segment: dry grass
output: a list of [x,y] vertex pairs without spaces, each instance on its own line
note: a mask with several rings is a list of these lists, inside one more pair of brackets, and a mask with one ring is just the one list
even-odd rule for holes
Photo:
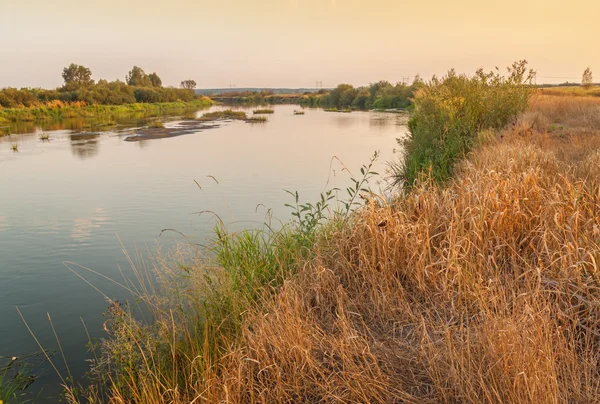
[[456,179],[445,190],[425,184],[394,206],[367,208],[355,218],[354,225],[320,246],[319,256],[283,288],[277,299],[247,318],[243,346],[232,353],[224,374],[212,384],[219,398],[237,402],[488,402],[503,403],[600,402],[599,346],[600,338],[600,154],[596,151],[575,164],[566,164],[523,138],[506,139],[479,150],[470,161],[463,164]]
[[535,95],[532,99],[528,110],[522,120],[531,124],[533,129],[538,132],[554,132],[562,130],[563,133],[573,134],[590,133],[594,133],[600,129],[600,97],[590,97],[568,96],[559,97],[555,96],[539,95]]
[[[179,403],[190,402],[263,403],[319,402],[422,403],[600,403],[600,152],[588,144],[600,144],[600,134],[587,121],[571,128],[571,110],[582,116],[595,115],[596,103],[573,106],[538,98],[531,103],[530,114],[471,154],[469,159],[459,164],[452,180],[443,187],[424,180],[401,199],[382,207],[371,203],[353,215],[350,222],[324,234],[298,272],[273,293],[263,294],[259,304],[243,309],[238,333],[227,333],[225,320],[197,337],[197,331],[176,322],[175,310],[163,309],[153,334],[132,322],[119,329],[121,353],[136,365],[115,370],[124,377],[112,381],[110,402]],[[206,270],[189,270],[189,279],[172,290],[189,295],[192,302],[209,292]],[[564,126],[576,132],[585,127],[585,140],[552,132],[537,132],[533,122],[564,118]]]
[[587,88],[580,86],[571,86],[567,87],[557,87],[541,88],[536,91],[541,94],[545,95],[560,96],[592,96],[596,97],[600,96],[600,86],[592,86]]

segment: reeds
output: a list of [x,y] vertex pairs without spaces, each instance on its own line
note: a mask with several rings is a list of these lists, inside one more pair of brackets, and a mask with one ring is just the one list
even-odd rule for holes
[[43,133],[39,135],[39,139],[42,141],[49,141],[50,137],[49,134],[45,133]]
[[272,109],[258,109],[253,111],[253,114],[273,114],[275,111]]
[[268,120],[268,118],[263,116],[250,116],[252,117],[248,117],[245,121],[248,123],[266,123]]
[[304,115],[305,113],[304,111],[298,110],[294,110],[293,113],[295,115]]
[[19,147],[18,143],[12,143],[11,145],[11,149],[13,152],[17,152],[19,151]]

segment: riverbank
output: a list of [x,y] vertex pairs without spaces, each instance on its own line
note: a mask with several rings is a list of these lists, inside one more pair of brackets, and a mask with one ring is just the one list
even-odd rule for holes
[[[17,108],[0,108],[0,126],[2,123],[23,122],[30,122],[79,117],[97,117],[108,118],[120,115],[135,114],[139,113],[147,115],[157,115],[201,108],[207,108],[215,103],[208,97],[203,97],[198,99],[186,102],[146,103],[139,103],[119,105],[85,105],[85,103],[60,104],[41,106]],[[7,133],[0,133],[1,136]]]
[[[336,202],[333,191],[323,193],[317,203],[303,204],[293,192],[290,206],[296,219],[277,232],[267,226],[262,230],[229,233],[218,225],[209,256],[187,247],[155,260],[159,294],[147,292],[147,276],[140,272],[141,288],[132,288],[136,301],[146,305],[156,320],[151,325],[137,321],[129,304],[112,302],[105,328],[109,332],[90,371],[95,384],[85,394],[93,401],[145,402],[382,402],[530,402],[599,401],[600,366],[598,361],[600,229],[600,138],[598,104],[585,99],[533,96],[520,68],[510,79],[482,85],[483,78],[447,77],[418,94],[410,125],[412,135],[401,143],[408,153],[396,176],[403,189],[388,199],[369,192],[370,165],[363,166],[352,187]],[[74,390],[69,390],[71,401],[78,401]]]

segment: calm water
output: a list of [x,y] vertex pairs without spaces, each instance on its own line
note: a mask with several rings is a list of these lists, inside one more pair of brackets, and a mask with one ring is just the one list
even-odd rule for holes
[[[19,130],[30,133],[0,138],[0,356],[17,356],[40,351],[14,307],[19,308],[45,349],[58,349],[46,313],[51,316],[74,376],[80,378],[87,368],[86,335],[81,320],[85,321],[92,337],[102,337],[103,312],[107,306],[103,296],[69,271],[63,262],[71,261],[116,279],[122,278],[119,268],[132,277],[123,249],[145,256],[159,243],[163,249],[182,241],[182,237],[174,233],[159,235],[161,229],[172,228],[200,240],[210,235],[214,220],[209,214],[200,216],[194,212],[206,210],[216,212],[233,228],[251,227],[263,222],[267,208],[272,209],[274,217],[287,221],[290,212],[283,205],[292,201],[283,189],[297,190],[305,201],[314,201],[332,174],[328,187],[348,185],[349,178],[337,161],[331,162],[334,155],[357,174],[376,149],[382,154],[376,171],[385,172],[385,162],[394,158],[395,139],[406,134],[405,117],[397,114],[368,112],[334,113],[307,109],[305,115],[293,116],[295,106],[276,106],[267,124],[225,123],[219,128],[173,138],[125,143],[123,134],[107,131],[96,137],[73,140],[70,135],[80,132],[87,123],[78,121],[51,124],[43,130],[50,135],[51,141],[41,141],[31,125]],[[80,271],[97,287],[111,297],[124,299],[125,293],[101,277]],[[56,393],[56,377],[48,372],[34,383],[35,390],[47,385],[42,394],[46,401]],[[10,144],[19,143],[19,153],[12,152]],[[134,119],[125,123],[135,126],[141,123]],[[64,370],[58,355],[54,361]]]

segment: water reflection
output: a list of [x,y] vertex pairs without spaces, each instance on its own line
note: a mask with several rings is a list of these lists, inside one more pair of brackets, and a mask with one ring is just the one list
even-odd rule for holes
[[74,134],[69,136],[71,143],[71,148],[72,154],[80,159],[86,159],[94,157],[98,154],[99,149],[99,145],[98,138],[101,135],[97,133],[82,133],[80,134]]
[[384,131],[393,126],[406,126],[408,119],[408,113],[373,113],[370,117],[369,122],[369,126],[371,129]]
[[0,231],[3,231],[8,230],[9,226],[8,225],[7,218],[4,216],[0,216]]
[[348,113],[330,112],[329,113],[337,115],[334,120],[337,126],[341,128],[348,128],[353,126],[357,124],[357,120]]
[[105,209],[100,207],[101,208],[96,208],[94,212],[91,217],[76,218],[74,221],[72,230],[71,234],[71,238],[75,241],[81,243],[87,241],[91,238],[93,229],[95,228],[99,228],[108,221],[108,218]]

